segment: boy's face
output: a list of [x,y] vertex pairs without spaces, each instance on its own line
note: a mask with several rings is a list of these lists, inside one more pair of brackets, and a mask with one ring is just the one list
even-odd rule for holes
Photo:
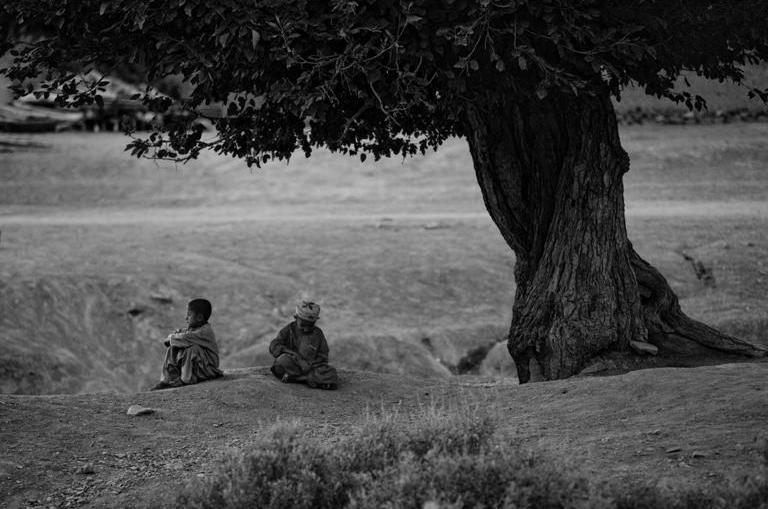
[[194,311],[188,308],[186,315],[186,322],[189,327],[195,327],[199,326],[203,324],[205,320],[202,314],[194,312]]
[[303,318],[296,317],[296,320],[299,327],[300,328],[304,330],[311,330],[314,326],[314,322],[302,319]]

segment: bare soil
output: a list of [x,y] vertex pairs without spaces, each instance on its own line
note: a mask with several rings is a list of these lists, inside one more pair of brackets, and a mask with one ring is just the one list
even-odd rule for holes
[[[252,447],[274,422],[308,422],[316,439],[334,440],[345,434],[351,425],[382,409],[396,409],[406,415],[424,406],[482,402],[502,422],[499,432],[526,448],[531,448],[597,483],[660,484],[675,487],[719,483],[760,472],[768,417],[768,362],[681,369],[642,370],[614,377],[584,378],[519,386],[508,379],[472,376],[447,379],[424,379],[366,372],[342,371],[342,385],[338,391],[317,391],[302,385],[285,385],[273,378],[266,367],[230,371],[224,379],[167,391],[126,395],[88,394],[73,396],[0,396],[2,459],[0,466],[0,504],[4,507],[131,507],[158,500],[172,500],[177,488],[211,474],[222,455]],[[155,414],[133,417],[125,414],[132,403],[155,409]]]

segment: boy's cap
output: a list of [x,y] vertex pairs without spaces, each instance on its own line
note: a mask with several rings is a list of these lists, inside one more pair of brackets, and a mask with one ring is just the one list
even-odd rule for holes
[[295,317],[299,318],[303,320],[313,322],[319,320],[320,310],[320,306],[314,302],[308,301],[301,301],[296,307],[295,313]]

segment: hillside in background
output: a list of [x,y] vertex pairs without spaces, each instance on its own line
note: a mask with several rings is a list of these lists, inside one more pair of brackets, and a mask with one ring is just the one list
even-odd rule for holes
[[[690,87],[687,86],[683,78],[678,79],[677,86],[679,91],[688,91],[695,95],[700,95],[707,100],[707,107],[710,112],[740,110],[745,109],[767,111],[768,107],[758,98],[748,98],[749,87],[768,88],[768,66],[761,66],[747,66],[744,71],[745,78],[743,86],[738,86],[728,82],[721,83],[714,80],[707,80],[691,74],[687,76]],[[655,111],[686,110],[685,105],[677,104],[667,99],[659,99],[646,95],[640,87],[628,87],[622,93],[621,100],[615,102],[616,110],[621,113],[635,109],[643,109]]]

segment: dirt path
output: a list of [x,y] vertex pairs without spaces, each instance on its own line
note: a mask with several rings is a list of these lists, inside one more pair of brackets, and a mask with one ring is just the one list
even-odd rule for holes
[[[58,209],[48,210],[44,207],[15,207],[0,209],[0,224],[11,225],[117,225],[146,224],[150,225],[183,223],[218,224],[243,222],[286,223],[349,223],[391,221],[406,222],[423,221],[491,221],[486,213],[462,212],[390,212],[384,211],[376,213],[325,213],[293,207],[282,210],[275,207],[263,210],[245,205],[205,207],[205,214],[200,213],[200,208],[177,207],[173,208],[112,209],[106,208],[69,211]],[[768,203],[761,201],[699,201],[678,202],[668,201],[635,201],[627,204],[627,217],[632,218],[730,218],[739,217],[768,218]]]
[[[768,438],[768,362],[685,369],[663,369],[639,371],[615,377],[587,378],[518,386],[505,379],[466,377],[451,379],[414,379],[363,372],[342,372],[343,386],[336,392],[313,391],[304,386],[278,384],[264,367],[232,371],[226,379],[171,391],[125,395],[93,394],[73,396],[0,396],[0,506],[5,507],[129,506],[146,497],[169,497],[181,485],[210,474],[221,454],[250,447],[273,422],[297,420],[310,423],[317,437],[329,441],[349,431],[349,425],[380,408],[397,408],[404,415],[428,404],[481,402],[499,416],[502,434],[573,466],[598,482],[722,483],[735,476],[756,472],[760,464],[761,439]],[[124,413],[132,403],[158,409],[152,416],[130,417]]]

